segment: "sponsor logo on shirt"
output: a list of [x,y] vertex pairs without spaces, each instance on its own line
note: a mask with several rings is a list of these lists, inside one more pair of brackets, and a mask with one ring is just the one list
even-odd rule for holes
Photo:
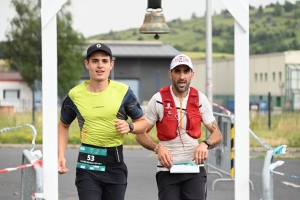
[[102,108],[104,108],[104,106],[97,106],[93,107],[93,109]]

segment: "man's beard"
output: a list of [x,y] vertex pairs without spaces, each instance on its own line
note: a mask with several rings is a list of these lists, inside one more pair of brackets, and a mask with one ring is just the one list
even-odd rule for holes
[[188,82],[187,80],[186,85],[184,88],[180,88],[175,81],[173,81],[173,85],[175,88],[177,92],[182,93],[188,91],[190,83],[191,82]]

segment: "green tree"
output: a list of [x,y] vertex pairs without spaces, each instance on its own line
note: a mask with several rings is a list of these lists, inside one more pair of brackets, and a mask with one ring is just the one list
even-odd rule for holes
[[276,6],[274,7],[273,16],[281,16],[282,10],[282,6],[277,2]]
[[260,4],[258,11],[259,14],[262,14],[264,10],[262,6]]
[[[19,71],[24,81],[33,91],[38,88],[34,88],[35,82],[42,82],[42,61],[41,38],[41,14],[40,16],[41,1],[21,0],[12,0],[11,3],[18,14],[10,21],[11,29],[6,33],[7,45],[4,46],[3,51],[4,57],[10,61],[11,69]],[[67,10],[67,6],[71,5],[70,0],[61,10],[57,15],[57,26],[58,74],[58,95],[61,99],[66,95],[69,89],[77,84],[81,77],[83,69],[83,53],[85,46],[85,39],[83,35],[72,28],[72,14]]]
[[192,19],[196,19],[197,17],[195,12],[193,12],[191,18]]
[[283,5],[284,9],[286,12],[290,12],[294,9],[294,5],[290,2],[289,1],[285,1],[285,4]]

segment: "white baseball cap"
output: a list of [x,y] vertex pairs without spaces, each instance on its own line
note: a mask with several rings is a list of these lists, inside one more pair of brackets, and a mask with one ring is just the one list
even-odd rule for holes
[[181,54],[179,55],[178,55],[175,57],[173,59],[170,65],[170,70],[171,70],[177,66],[180,65],[186,65],[192,69],[193,71],[193,65],[191,60],[187,55]]

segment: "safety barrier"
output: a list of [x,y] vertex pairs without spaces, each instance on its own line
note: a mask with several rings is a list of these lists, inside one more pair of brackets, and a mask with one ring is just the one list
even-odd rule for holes
[[281,145],[277,147],[273,150],[271,146],[260,139],[253,133],[251,129],[249,129],[249,131],[252,137],[266,149],[267,149],[267,152],[264,160],[264,164],[262,172],[262,189],[263,193],[262,196],[262,200],[273,200],[273,174],[284,176],[291,178],[300,179],[300,177],[295,175],[287,174],[275,171],[273,170],[277,167],[280,166],[285,162],[280,160],[274,163],[272,163],[273,157],[274,155],[279,154],[279,155],[286,154],[286,151],[287,145]]
[[[213,181],[212,186],[212,190],[214,190],[215,184],[220,181],[234,181],[234,134],[233,115],[227,115],[214,112],[214,116],[221,132],[223,136],[222,142],[216,147],[208,151],[208,158],[206,162],[206,168],[208,174],[217,174],[221,177]],[[221,173],[228,175],[231,178],[223,178]],[[252,190],[254,190],[254,186],[251,180],[249,182],[251,186]],[[206,135],[207,139],[210,135],[210,132],[207,130]],[[216,170],[211,172],[211,169]]]
[[21,193],[20,191],[21,200],[27,200],[31,199],[36,200],[43,200],[43,174],[42,161],[38,160],[42,157],[42,155],[41,151],[37,150],[38,151],[33,151],[35,146],[35,139],[37,134],[36,130],[34,126],[29,124],[26,124],[22,126],[12,127],[5,128],[0,130],[0,134],[6,132],[8,132],[14,130],[23,128],[27,126],[29,126],[31,130],[33,137],[31,145],[31,147],[29,150],[25,149],[23,150],[22,157],[22,165],[14,168],[9,168],[1,170],[0,169],[0,173],[3,173],[15,170],[22,170],[21,175]]
[[37,160],[37,156],[33,156],[31,152],[25,149],[24,151],[23,149],[22,163],[25,164],[29,164],[36,163],[38,164],[35,164],[31,167],[22,169],[21,178],[21,200],[27,200],[33,198],[31,199],[42,200],[43,198],[43,172],[42,163],[38,163],[36,162]]

